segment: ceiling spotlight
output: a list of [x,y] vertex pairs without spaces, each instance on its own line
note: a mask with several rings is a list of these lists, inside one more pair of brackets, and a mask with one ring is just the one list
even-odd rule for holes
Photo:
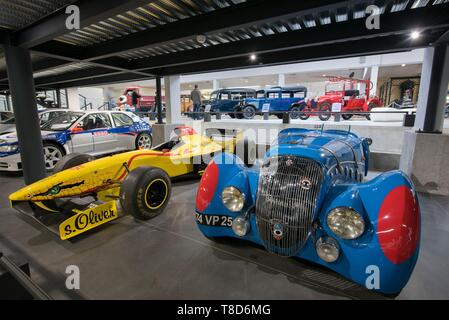
[[401,67],[405,67],[407,65],[405,64],[401,64]]
[[420,32],[416,31],[413,31],[410,35],[411,38],[414,39],[418,39],[420,36]]
[[250,60],[253,61],[255,61],[257,58],[255,54],[251,54],[250,56]]

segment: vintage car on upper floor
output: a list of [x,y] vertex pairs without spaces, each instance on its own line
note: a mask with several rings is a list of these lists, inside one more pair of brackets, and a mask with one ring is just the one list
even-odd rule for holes
[[196,177],[202,173],[214,154],[226,151],[242,150],[247,156],[247,165],[253,164],[255,156],[255,146],[242,136],[242,132],[232,131],[228,134],[217,130],[206,132],[206,136],[199,135],[191,127],[176,127],[171,139],[149,150],[141,150],[126,152],[95,160],[88,154],[73,153],[66,156],[55,166],[55,174],[25,187],[11,194],[9,198],[13,207],[33,217],[59,235],[63,241],[118,218],[117,200],[119,200],[123,213],[132,214],[136,219],[145,220],[155,217],[163,212],[170,198],[171,192],[171,183],[170,179],[190,175]]
[[253,89],[243,88],[226,88],[211,92],[210,100],[204,100],[200,111],[203,113],[207,105],[210,105],[210,112],[216,112],[227,113],[231,118],[235,118],[235,111],[238,105],[245,99],[254,97],[257,91]]
[[[72,153],[84,153],[94,156],[98,156],[135,149],[148,149],[152,146],[151,126],[136,115],[130,112],[112,111],[71,111],[67,110],[47,121],[41,126],[41,130],[46,169],[52,170],[64,155]],[[21,159],[16,132],[0,135],[0,171],[22,171]],[[41,122],[48,114],[48,112],[42,113]]]
[[[323,121],[327,121],[337,112],[343,112],[341,115],[344,120],[349,120],[355,115],[359,115],[359,112],[369,112],[374,108],[382,107],[383,103],[377,96],[371,96],[370,91],[373,85],[369,79],[358,79],[335,76],[328,76],[328,80],[325,86],[325,94],[321,96],[316,100],[311,98],[306,105],[301,106],[299,114],[300,119],[305,120],[314,115],[318,115],[319,119]],[[362,95],[359,88],[365,88]],[[366,118],[369,120],[371,115],[365,114]]]
[[269,89],[257,91],[255,98],[250,98],[244,99],[240,105],[236,109],[236,118],[252,119],[257,114],[261,114],[265,112],[275,115],[282,120],[283,114],[281,113],[291,111],[291,119],[296,119],[300,116],[298,112],[306,105],[307,88],[302,86],[295,87],[273,87]]
[[[143,88],[138,86],[134,86],[132,87],[128,87],[124,90],[123,95],[119,97],[118,106],[119,110],[130,110],[134,112],[156,112],[156,95],[143,95]],[[132,97],[133,93],[137,95],[137,102],[135,109],[132,102],[133,101]],[[161,96],[161,102],[165,109],[165,96]]]
[[395,294],[401,291],[410,278],[418,257],[420,236],[420,210],[417,195],[410,179],[401,171],[386,172],[369,181],[362,181],[368,169],[370,139],[361,139],[355,134],[340,130],[312,130],[292,128],[281,131],[275,144],[267,153],[261,166],[248,169],[236,155],[225,153],[214,158],[209,164],[201,180],[196,199],[196,221],[201,232],[208,238],[225,237],[241,238],[263,246],[270,252],[283,257],[298,257],[324,266],[363,286],[387,294]]

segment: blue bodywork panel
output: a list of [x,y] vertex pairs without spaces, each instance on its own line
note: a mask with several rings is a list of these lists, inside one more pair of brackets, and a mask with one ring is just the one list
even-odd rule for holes
[[[413,185],[409,178],[401,171],[386,172],[367,182],[362,181],[367,172],[369,157],[369,140],[359,138],[356,134],[338,130],[311,130],[294,128],[281,131],[276,144],[265,155],[264,164],[280,156],[297,157],[312,160],[319,167],[322,174],[321,184],[316,198],[310,232],[300,249],[294,256],[320,264],[363,286],[388,294],[400,292],[407,282],[417,261],[419,249],[419,204]],[[196,218],[199,229],[206,237],[228,237],[242,238],[264,246],[270,251],[258,228],[257,209],[259,182],[262,167],[248,168],[236,155],[224,153],[216,157],[209,165],[201,181],[197,197]],[[365,229],[361,236],[352,240],[346,240],[338,237],[329,227],[326,220],[328,214],[331,210],[340,207],[349,207],[358,212],[364,219]],[[330,264],[319,258],[316,249],[316,241],[322,237],[331,237],[337,241],[339,249],[339,258]],[[241,212],[231,212],[224,205],[221,198],[222,189],[233,185],[245,195],[245,203]],[[238,216],[247,218],[250,225],[249,231],[245,236],[240,237],[233,232],[230,222]],[[299,179],[282,188],[300,188]],[[372,282],[372,273],[378,271],[378,278],[373,287],[368,284]],[[273,189],[271,193],[276,193],[278,189]],[[289,213],[295,213],[293,207]],[[215,219],[218,223],[210,223]],[[414,243],[411,239],[417,239]]]

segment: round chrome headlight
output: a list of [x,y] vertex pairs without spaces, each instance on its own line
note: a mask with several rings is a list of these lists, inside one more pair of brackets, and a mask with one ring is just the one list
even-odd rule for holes
[[353,209],[348,207],[339,207],[331,210],[327,217],[327,223],[330,229],[339,237],[343,239],[353,239],[357,238],[363,234],[365,227],[365,223],[363,217]]
[[338,259],[339,255],[339,248],[338,244],[336,240],[330,237],[320,237],[317,241],[315,247],[316,245],[316,251],[319,257],[323,260],[329,263],[335,262]]
[[245,196],[240,190],[235,187],[231,186],[224,188],[221,195],[223,205],[230,211],[235,212],[241,211],[244,205],[245,200]]
[[248,232],[250,227],[249,223],[244,217],[240,216],[233,219],[232,225],[232,229],[235,234],[241,237],[245,236]]

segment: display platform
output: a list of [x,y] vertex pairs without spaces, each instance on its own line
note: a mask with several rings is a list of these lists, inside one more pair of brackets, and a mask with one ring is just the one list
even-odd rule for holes
[[[401,155],[404,132],[413,128],[403,126],[402,122],[375,122],[367,120],[362,117],[356,117],[350,120],[342,120],[338,122],[331,120],[323,122],[316,117],[312,117],[307,120],[291,120],[290,124],[283,124],[281,120],[274,116],[270,116],[269,120],[264,120],[262,116],[257,116],[253,119],[249,120],[241,119],[233,119],[226,115],[223,115],[221,120],[217,120],[213,116],[211,122],[197,121],[192,121],[190,118],[184,117],[185,125],[192,126],[198,129],[220,128],[231,129],[252,129],[256,132],[260,132],[257,143],[265,143],[270,144],[277,135],[280,130],[291,127],[300,127],[308,129],[313,129],[320,128],[324,124],[325,128],[330,128],[348,130],[348,128],[360,136],[372,138],[373,143],[369,150],[374,153],[380,153]],[[445,119],[443,132],[449,133],[449,119]],[[386,135],[389,139],[384,139]]]
[[[214,242],[203,237],[197,227],[194,219],[195,195],[199,180],[187,180],[174,183],[173,195],[166,212],[148,222],[138,221],[128,215],[112,223],[91,231],[71,241],[63,241],[32,220],[10,208],[7,195],[22,186],[23,178],[19,175],[1,174],[0,179],[4,192],[0,199],[0,246],[5,249],[6,254],[21,252],[30,264],[33,279],[51,296],[58,299],[121,299],[293,299],[430,299],[449,298],[449,278],[436,276],[445,274],[449,260],[444,244],[449,241],[447,230],[449,226],[449,198],[420,194],[422,219],[421,253],[409,283],[397,297],[387,297],[358,286],[323,268],[298,259],[285,259],[270,254],[262,248],[249,243],[230,239]],[[66,267],[73,264],[80,268],[80,290],[69,290],[65,289]],[[371,171],[369,178],[378,174]]]

